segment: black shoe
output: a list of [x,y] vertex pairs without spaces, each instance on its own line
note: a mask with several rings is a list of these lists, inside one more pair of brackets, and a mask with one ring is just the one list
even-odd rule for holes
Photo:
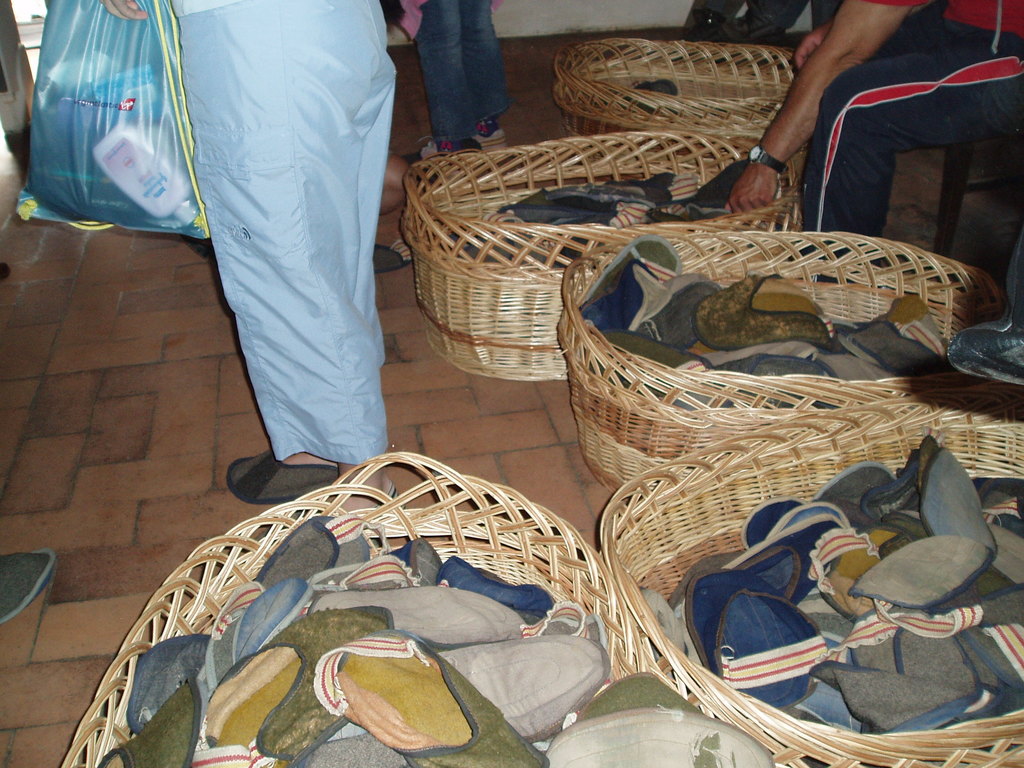
[[708,9],[702,8],[693,10],[693,22],[692,26],[684,30],[681,39],[687,41],[696,41],[719,42],[725,41],[723,28],[727,20],[722,13]]

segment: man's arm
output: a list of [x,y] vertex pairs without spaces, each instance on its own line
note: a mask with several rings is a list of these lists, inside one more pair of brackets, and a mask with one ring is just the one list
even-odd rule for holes
[[[762,138],[761,145],[770,155],[782,161],[789,160],[807,141],[813,132],[823,91],[840,73],[869,59],[895,31],[916,5],[885,5],[864,0],[844,0],[833,22],[809,33],[807,41],[797,49],[802,59],[801,66],[782,107]],[[743,212],[769,204],[777,192],[778,174],[768,166],[752,163],[739,178],[733,188],[727,207],[733,212]]]

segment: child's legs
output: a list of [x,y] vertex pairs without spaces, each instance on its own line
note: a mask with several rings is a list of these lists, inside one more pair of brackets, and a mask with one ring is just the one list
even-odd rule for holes
[[432,132],[436,140],[461,140],[473,135],[477,118],[471,91],[463,63],[463,48],[460,0],[429,0],[422,7],[422,22],[416,37],[416,43],[427,96]]
[[506,111],[509,105],[502,52],[493,24],[490,0],[459,0],[462,29],[462,65],[466,76],[474,122],[483,118],[494,117]]

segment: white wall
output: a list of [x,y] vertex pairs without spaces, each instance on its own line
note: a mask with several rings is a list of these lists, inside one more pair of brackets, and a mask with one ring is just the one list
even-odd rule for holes
[[494,14],[496,30],[500,37],[516,37],[581,32],[668,27],[682,28],[686,22],[693,0],[506,0]]

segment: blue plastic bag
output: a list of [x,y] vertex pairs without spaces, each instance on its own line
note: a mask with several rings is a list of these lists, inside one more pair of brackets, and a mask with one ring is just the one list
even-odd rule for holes
[[139,21],[119,19],[107,12],[98,0],[51,0],[44,26],[33,106],[28,180],[19,200],[19,214],[26,219],[35,217],[84,225],[115,224],[129,229],[173,232],[201,238],[209,236],[191,169],[191,142],[179,73],[176,22],[167,0],[139,0],[150,17]]

